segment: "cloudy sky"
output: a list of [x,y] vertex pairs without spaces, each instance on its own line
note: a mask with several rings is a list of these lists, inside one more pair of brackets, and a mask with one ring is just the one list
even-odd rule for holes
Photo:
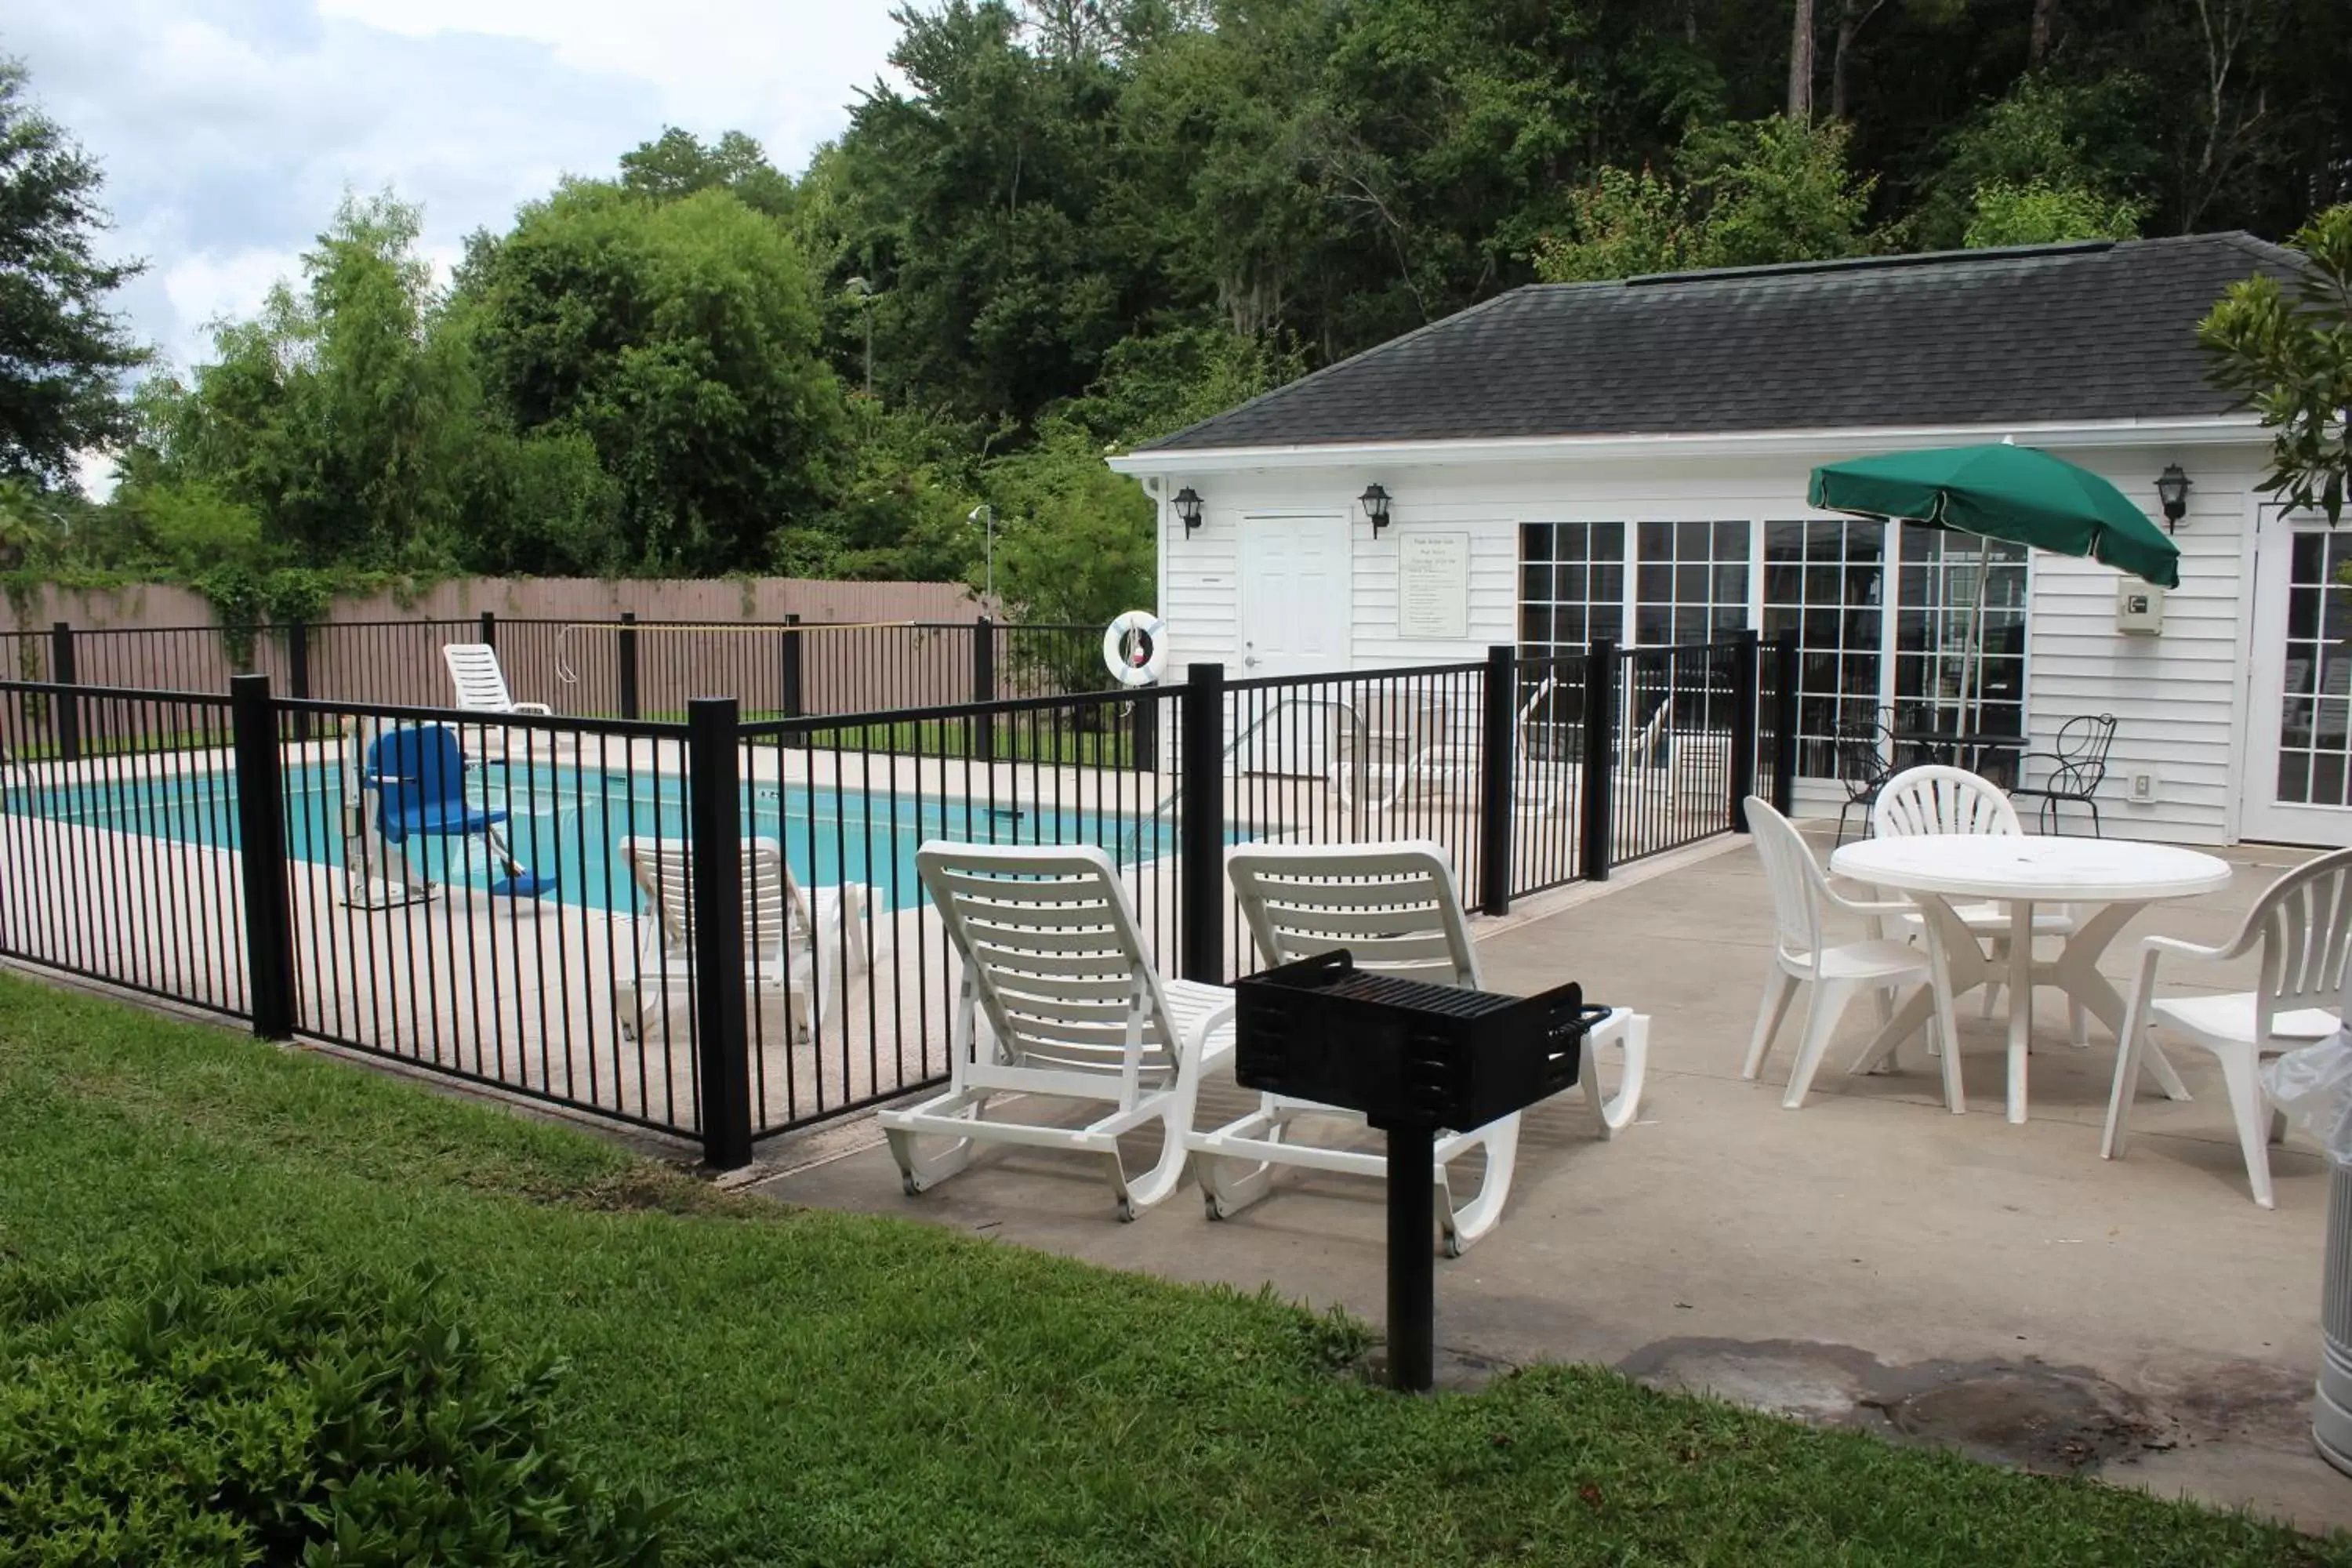
[[345,190],[391,188],[425,205],[426,244],[446,265],[475,226],[505,227],[517,204],[547,192],[562,174],[608,174],[622,153],[676,123],[708,138],[738,128],[761,140],[777,165],[797,174],[815,144],[840,132],[857,89],[875,81],[896,34],[888,0],[21,0],[0,6],[0,49],[26,62],[35,98],[105,164],[118,252],[148,258],[152,269],[124,291],[123,305],[140,331],[182,364],[203,349],[206,321],[251,310],[275,279],[289,273]]

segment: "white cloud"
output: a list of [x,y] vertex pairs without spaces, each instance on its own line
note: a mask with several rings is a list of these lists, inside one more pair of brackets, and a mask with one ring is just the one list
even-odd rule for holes
[[739,128],[762,139],[778,165],[796,173],[817,143],[841,131],[856,91],[880,73],[896,32],[886,0],[685,0],[665,6],[593,0],[64,0],[10,15],[0,48],[26,59],[36,98],[105,164],[119,253],[147,257],[152,270],[125,289],[121,303],[140,331],[182,364],[205,347],[204,322],[223,311],[248,312],[277,277],[289,274],[345,191],[390,188],[425,206],[425,250],[445,277],[471,229],[506,226],[518,205],[547,193],[562,174],[608,173],[621,153],[674,122],[707,137]]
[[219,317],[248,317],[259,307],[274,282],[292,276],[299,265],[297,252],[270,248],[249,248],[225,255],[209,253],[197,255],[156,268],[163,293],[178,321],[200,334],[205,326]]

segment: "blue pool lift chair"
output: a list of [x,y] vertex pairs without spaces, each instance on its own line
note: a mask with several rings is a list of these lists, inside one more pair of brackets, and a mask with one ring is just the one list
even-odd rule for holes
[[362,789],[375,792],[376,810],[364,825],[373,826],[376,843],[361,846],[365,870],[354,867],[354,876],[382,881],[383,897],[370,903],[395,903],[430,896],[434,885],[409,862],[405,848],[413,839],[480,837],[499,868],[488,889],[492,897],[534,900],[556,889],[557,879],[532,871],[518,863],[499,829],[509,816],[505,810],[475,805],[466,797],[467,763],[455,731],[443,724],[396,726],[369,742],[359,781]]

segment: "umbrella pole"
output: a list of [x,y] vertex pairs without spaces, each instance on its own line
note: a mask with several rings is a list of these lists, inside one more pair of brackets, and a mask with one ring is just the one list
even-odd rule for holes
[[1968,662],[1964,668],[1963,721],[1967,732],[1974,734],[1981,731],[1984,668],[1985,598],[1989,579],[1989,542],[1979,540],[1979,565],[1971,628],[1966,646]]

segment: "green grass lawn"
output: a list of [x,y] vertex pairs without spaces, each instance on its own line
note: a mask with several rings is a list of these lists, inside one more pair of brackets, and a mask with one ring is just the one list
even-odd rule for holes
[[0,1266],[67,1275],[108,1260],[163,1263],[194,1249],[293,1248],[378,1268],[432,1261],[455,1285],[476,1331],[506,1347],[551,1346],[571,1363],[560,1422],[580,1460],[600,1475],[677,1496],[671,1563],[2352,1563],[2352,1540],[2326,1541],[2094,1484],[2034,1478],[1642,1389],[1603,1371],[1555,1369],[1513,1376],[1478,1395],[1399,1399],[1346,1372],[1362,1331],[1272,1300],[1135,1279],[905,1222],[796,1212],[713,1190],[583,1134],[435,1094],[387,1077],[0,976]]

